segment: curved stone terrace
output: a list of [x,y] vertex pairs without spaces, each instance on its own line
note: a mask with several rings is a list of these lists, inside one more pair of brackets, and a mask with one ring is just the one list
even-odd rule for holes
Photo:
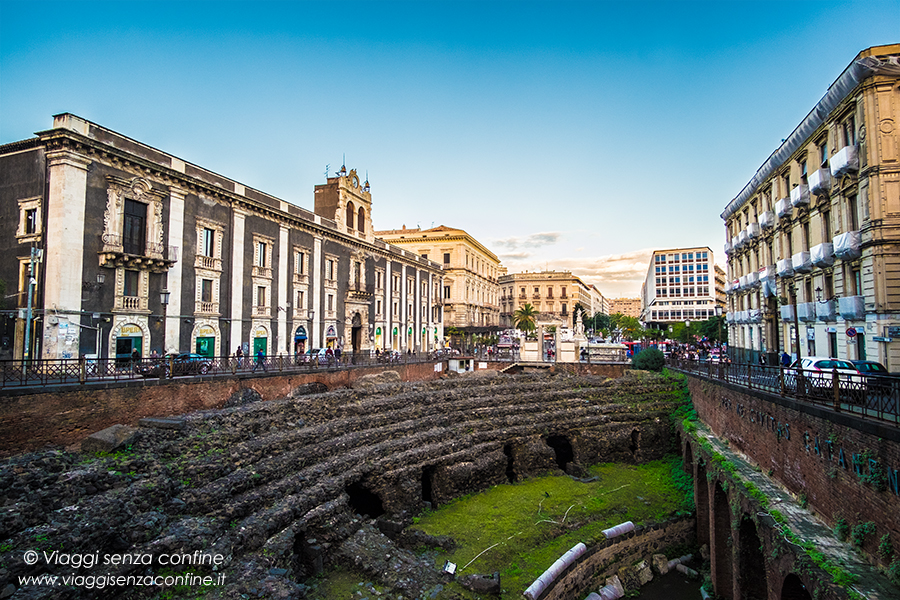
[[[508,374],[478,372],[425,383],[361,383],[360,388],[294,396],[185,415],[176,429],[140,428],[134,440],[120,451],[94,456],[53,449],[19,456],[0,462],[0,498],[1,588],[16,589],[16,597],[39,598],[95,597],[95,593],[82,587],[18,586],[20,575],[60,575],[73,569],[47,564],[26,565],[20,558],[28,548],[78,553],[153,555],[199,552],[224,557],[214,572],[209,565],[193,568],[202,575],[225,575],[224,583],[208,590],[211,597],[304,597],[304,582],[332,563],[349,562],[411,599],[438,585],[441,576],[430,566],[419,565],[417,575],[399,580],[351,548],[362,537],[374,535],[370,524],[396,538],[425,505],[437,505],[496,484],[554,470],[581,475],[581,466],[601,462],[639,462],[658,458],[674,447],[674,431],[668,415],[681,394],[672,381],[635,371],[615,380],[591,376]],[[155,564],[94,567],[81,573],[123,575],[160,573],[161,567]],[[116,590],[119,597],[149,597],[159,591],[127,586]],[[416,561],[410,553],[397,564]]]

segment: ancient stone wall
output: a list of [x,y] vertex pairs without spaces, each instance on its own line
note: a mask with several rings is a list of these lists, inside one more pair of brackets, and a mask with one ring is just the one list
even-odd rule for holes
[[[311,372],[282,374],[273,371],[266,375],[246,374],[169,379],[144,379],[84,385],[74,384],[47,391],[43,388],[23,390],[8,388],[1,391],[4,396],[0,402],[0,457],[35,450],[48,445],[66,446],[80,441],[88,435],[117,423],[136,425],[140,418],[176,415],[203,409],[222,408],[229,399],[245,390],[253,390],[264,400],[283,398],[299,387],[309,383],[322,383],[329,389],[348,387],[361,377],[384,371],[384,366],[346,369],[325,369]],[[403,381],[423,381],[437,379],[443,373],[434,371],[434,363],[392,364],[390,370],[397,371]]]
[[695,542],[696,523],[693,517],[672,520],[644,528],[639,526],[633,531],[620,538],[614,538],[591,547],[545,591],[539,600],[582,600],[590,590],[595,591],[603,586],[606,578],[615,575],[618,569],[660,552],[670,546]]
[[895,427],[864,420],[855,416],[757,391],[688,376],[689,387],[695,408],[701,420],[719,437],[757,463],[763,472],[771,471],[771,476],[798,496],[803,495],[810,508],[831,526],[840,518],[845,518],[851,525],[872,521],[879,535],[869,535],[862,549],[877,561],[879,538],[889,532],[894,548],[900,548],[900,489],[897,484],[900,467],[900,431]]
[[[17,456],[0,463],[0,505],[13,508],[0,514],[0,530],[12,554],[31,547],[37,529],[48,547],[64,547],[69,552],[129,552],[147,554],[200,551],[229,557],[224,569],[234,593],[249,593],[264,580],[288,587],[315,575],[341,555],[338,551],[369,520],[376,519],[390,531],[409,524],[425,503],[440,504],[459,494],[477,492],[494,484],[554,470],[576,474],[593,461],[643,462],[660,458],[676,446],[669,414],[680,397],[672,380],[635,371],[618,380],[591,377],[472,374],[428,382],[386,384],[244,404],[221,410],[204,410],[185,416],[183,429],[141,429],[138,439],[120,452],[86,461],[83,455],[54,451]],[[21,561],[11,561],[8,576],[31,574]],[[131,573],[134,567],[121,567],[110,574]]]

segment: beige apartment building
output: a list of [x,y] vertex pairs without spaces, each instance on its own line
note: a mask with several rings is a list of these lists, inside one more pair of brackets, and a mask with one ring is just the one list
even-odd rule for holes
[[444,266],[442,297],[445,328],[455,327],[465,333],[483,333],[500,328],[500,288],[498,279],[503,271],[498,257],[464,230],[443,226],[429,229],[403,227],[398,230],[375,231],[375,237]]
[[721,215],[725,222],[729,277],[727,318],[730,340],[737,359],[756,360],[761,352],[773,363],[782,350],[795,355],[826,355],[839,358],[877,360],[895,372],[900,368],[900,253],[900,140],[896,125],[900,118],[900,44],[868,48],[857,55],[807,116],[769,158]]
[[717,302],[717,280],[713,252],[707,247],[690,247],[655,251],[651,257],[647,275],[642,288],[642,307],[640,320],[649,328],[666,329],[670,323],[681,322],[688,320],[705,320],[717,315]]
[[618,298],[610,300],[610,314],[620,314],[636,318],[640,318],[642,305],[641,302],[641,298]]
[[528,302],[539,312],[538,321],[543,324],[556,324],[570,327],[574,325],[573,314],[575,305],[580,304],[592,315],[608,309],[603,296],[594,286],[587,284],[569,271],[543,271],[507,274],[500,277],[501,326],[506,327],[513,327],[513,313]]

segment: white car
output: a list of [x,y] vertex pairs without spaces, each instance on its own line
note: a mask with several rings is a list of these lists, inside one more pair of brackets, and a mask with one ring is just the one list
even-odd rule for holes
[[795,379],[800,374],[815,391],[824,392],[832,386],[832,372],[836,369],[840,382],[851,382],[862,383],[863,379],[855,367],[847,360],[816,356],[802,357],[791,364],[786,373],[792,375]]

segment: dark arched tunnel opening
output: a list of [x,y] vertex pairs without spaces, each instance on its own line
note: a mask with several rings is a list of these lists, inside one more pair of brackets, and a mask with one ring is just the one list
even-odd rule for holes
[[742,600],[767,600],[768,596],[767,585],[766,564],[762,549],[762,543],[758,535],[756,526],[749,516],[744,515],[741,520],[739,532],[739,587],[742,591]]
[[379,517],[385,513],[382,502],[379,496],[372,492],[359,482],[355,482],[346,487],[346,492],[349,497],[349,503],[352,509],[358,514],[372,518]]
[[423,467],[421,477],[422,498],[423,502],[434,504],[433,495],[433,481],[436,468],[432,465]]
[[511,444],[506,444],[503,448],[504,454],[507,460],[506,472],[506,476],[509,483],[515,483],[517,477],[514,466],[514,459]]
[[811,600],[811,596],[805,585],[803,583],[798,576],[792,573],[786,577],[781,590],[781,600]]
[[571,445],[569,441],[565,436],[557,435],[552,435],[547,438],[547,444],[554,450],[556,463],[564,472],[568,464],[574,461],[574,453]]

